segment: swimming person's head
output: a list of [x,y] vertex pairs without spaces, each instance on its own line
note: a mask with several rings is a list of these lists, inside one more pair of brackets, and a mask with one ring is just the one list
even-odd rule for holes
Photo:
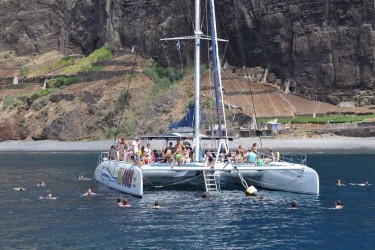
[[291,203],[291,207],[294,208],[296,208],[297,205],[295,201],[292,201]]

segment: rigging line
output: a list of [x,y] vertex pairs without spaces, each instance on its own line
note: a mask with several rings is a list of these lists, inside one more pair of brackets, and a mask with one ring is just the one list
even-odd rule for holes
[[[252,90],[251,83],[248,71],[248,67],[245,66],[246,71],[246,75],[248,82],[250,93],[252,103],[253,107],[254,117],[256,121],[256,128],[258,128],[257,117],[257,115],[254,102],[253,94]],[[263,148],[262,144],[262,140],[260,134],[259,136],[259,140],[261,147],[262,148]]]
[[198,175],[188,179],[176,182],[169,182],[165,184],[161,185],[154,185],[148,180],[144,177],[143,178],[147,180],[150,184],[151,185],[155,188],[161,188],[175,185],[190,181],[197,178],[202,176],[204,174],[200,174]]
[[118,133],[122,118],[124,111],[124,107],[127,101],[128,101],[129,95],[129,91],[131,80],[132,80],[135,67],[136,59],[137,61],[138,54],[137,50],[136,50],[132,68],[128,84],[125,94],[126,94],[125,97],[124,106],[123,106],[121,111],[120,118],[117,125],[116,135],[113,144],[115,144],[117,139],[117,133]]
[[165,55],[168,65],[169,68],[170,66],[170,64],[169,59],[166,52],[164,42],[162,45],[163,51]]
[[222,26],[224,31],[225,37],[224,39],[228,41],[227,43],[226,41],[226,45],[223,53],[223,63],[224,61],[224,60],[226,53],[228,47],[229,41],[226,28],[224,24],[224,20],[222,14],[221,7],[220,9],[219,1],[215,1],[217,2],[217,8],[219,13]]
[[185,0],[184,2],[186,5],[187,10],[188,8],[188,17],[187,15],[188,22],[190,21],[193,28],[195,28],[194,25],[193,15],[192,15],[190,6],[189,1],[190,0]]

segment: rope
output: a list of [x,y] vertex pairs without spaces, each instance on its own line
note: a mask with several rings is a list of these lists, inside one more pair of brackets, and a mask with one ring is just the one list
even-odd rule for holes
[[[138,55],[137,50],[134,59],[132,68],[128,84],[126,91],[126,99],[124,103],[124,107],[129,96],[129,91],[131,80],[132,80],[135,67],[135,65]],[[120,120],[119,118],[116,131],[116,135],[114,141],[113,145],[114,144],[115,144],[117,140],[117,134],[119,130],[120,125],[124,111],[125,110],[123,106],[121,112],[120,116]]]
[[[177,182],[171,182],[161,185],[156,185],[152,184],[149,180],[144,177],[143,178],[154,188],[160,188],[176,185],[186,182],[190,181],[194,179],[202,176],[202,174],[195,176],[189,179],[184,180]],[[151,188],[147,189],[144,190],[150,190]]]
[[245,182],[244,178],[237,168],[238,167],[234,167],[234,170],[238,175],[241,181],[241,183],[246,190],[248,189],[248,185],[246,181]]

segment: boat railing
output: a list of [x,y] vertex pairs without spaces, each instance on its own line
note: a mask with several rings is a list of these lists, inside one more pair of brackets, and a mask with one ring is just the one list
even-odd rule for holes
[[104,161],[108,159],[108,153],[106,152],[100,152],[99,157],[98,155],[97,165],[98,165]]
[[280,161],[283,162],[287,162],[299,164],[306,165],[307,157],[306,155],[302,155],[294,154],[290,153],[290,154],[285,153],[280,155]]

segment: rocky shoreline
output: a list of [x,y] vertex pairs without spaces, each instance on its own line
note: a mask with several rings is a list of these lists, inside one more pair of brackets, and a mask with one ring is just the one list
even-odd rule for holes
[[[254,142],[257,143],[259,149],[267,150],[269,148],[274,148],[275,150],[287,152],[301,152],[319,153],[323,152],[328,153],[346,152],[349,153],[375,153],[375,137],[370,137],[362,138],[331,136],[327,135],[320,138],[301,138],[291,137],[272,139],[274,138],[261,138],[255,137],[234,139],[234,141],[229,142],[229,148],[235,148],[241,145],[246,149],[251,147]],[[47,151],[107,151],[114,142],[113,140],[91,141],[61,141],[44,140],[40,141],[8,141],[0,142],[0,151],[10,152],[15,151],[30,151],[28,152]],[[163,141],[154,141],[150,141],[153,149],[161,149],[164,145]],[[215,148],[215,142],[207,141],[202,141],[203,148]]]

